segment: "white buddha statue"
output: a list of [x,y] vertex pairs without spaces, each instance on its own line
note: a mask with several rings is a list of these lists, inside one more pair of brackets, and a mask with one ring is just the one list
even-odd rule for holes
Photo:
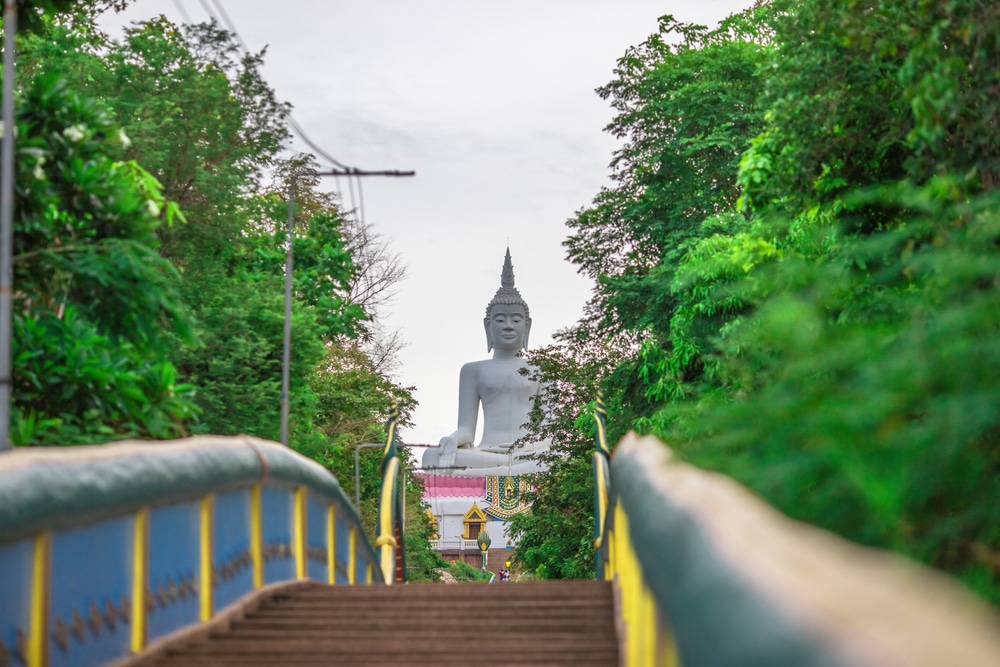
[[[438,447],[426,449],[422,461],[426,469],[438,468],[440,473],[464,476],[517,475],[542,470],[540,463],[527,457],[549,449],[549,443],[517,443],[527,432],[524,426],[540,392],[539,383],[531,377],[536,368],[526,363],[520,353],[527,345],[531,322],[527,305],[515,287],[510,254],[508,248],[501,276],[501,286],[487,307],[484,323],[489,351],[493,352],[493,358],[466,363],[460,371],[458,425],[454,432],[442,438]],[[481,406],[484,420],[482,438],[478,445],[473,446]]]

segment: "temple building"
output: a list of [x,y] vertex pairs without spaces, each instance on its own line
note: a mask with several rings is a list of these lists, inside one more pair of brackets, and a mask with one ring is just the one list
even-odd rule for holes
[[487,569],[496,572],[504,568],[513,548],[507,529],[507,520],[514,515],[527,511],[530,507],[523,499],[523,494],[529,487],[524,476],[462,476],[424,473],[422,477],[425,485],[424,498],[435,523],[438,537],[431,544],[447,561],[461,560],[477,568],[482,567],[482,557],[477,541],[484,530],[488,532],[491,542],[487,555]]

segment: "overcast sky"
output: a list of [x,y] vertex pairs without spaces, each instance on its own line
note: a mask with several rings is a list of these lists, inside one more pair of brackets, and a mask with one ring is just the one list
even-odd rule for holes
[[[482,322],[485,307],[497,289],[505,250],[509,241],[517,286],[532,310],[531,348],[548,344],[553,333],[576,322],[591,287],[565,259],[566,221],[590,202],[608,179],[608,164],[617,143],[602,130],[612,118],[610,106],[593,91],[611,80],[616,60],[655,31],[659,15],[672,14],[679,20],[710,25],[752,4],[751,0],[702,0],[695,2],[632,0],[508,0],[498,4],[465,0],[223,0],[222,7],[251,51],[268,46],[263,73],[280,98],[294,105],[293,116],[317,145],[340,161],[358,168],[416,170],[416,177],[404,179],[367,178],[364,184],[365,217],[402,257],[408,272],[388,319],[389,326],[401,328],[406,343],[397,380],[416,387],[415,427],[400,432],[404,443],[433,443],[456,428],[459,369],[463,363],[488,357]],[[116,38],[126,23],[164,14],[176,22],[206,20],[217,0],[135,0],[125,13],[104,17],[103,26]],[[309,150],[297,139],[293,150]]]

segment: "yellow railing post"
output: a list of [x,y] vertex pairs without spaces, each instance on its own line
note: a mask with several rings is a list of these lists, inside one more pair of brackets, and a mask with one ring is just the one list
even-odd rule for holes
[[[607,540],[607,562],[605,572],[605,580],[612,581],[618,569],[617,548],[617,531],[612,519],[612,526],[608,532],[604,539]],[[609,510],[613,518],[617,513],[617,508],[618,502],[616,498]]]
[[37,535],[34,540],[32,567],[30,621],[27,651],[27,667],[44,667],[47,663],[47,633],[50,587],[51,537],[51,533],[46,531]]
[[213,613],[213,508],[214,494],[208,494],[201,500],[200,549],[200,575],[199,579],[200,619],[202,622],[211,620]]
[[336,583],[336,525],[335,516],[336,508],[334,504],[330,504],[327,508],[327,556],[328,584],[333,585]]
[[356,555],[357,533],[357,529],[355,526],[351,526],[349,533],[349,544],[348,567],[348,584],[352,585],[356,584]]
[[655,599],[654,601],[654,612],[656,613],[657,631],[655,652],[657,667],[679,667],[680,663],[673,635],[666,622],[655,608]]
[[306,532],[307,510],[307,492],[305,487],[297,487],[294,493],[294,504],[292,537],[296,579],[301,580],[306,579],[308,575],[307,568]]
[[146,593],[148,577],[148,544],[149,522],[149,507],[143,507],[135,514],[133,533],[133,562],[131,632],[130,645],[132,652],[137,653],[145,648],[147,636],[147,622]]
[[256,484],[251,487],[250,504],[250,547],[252,567],[253,588],[258,589],[264,585],[262,535],[263,531],[261,493],[261,484]]

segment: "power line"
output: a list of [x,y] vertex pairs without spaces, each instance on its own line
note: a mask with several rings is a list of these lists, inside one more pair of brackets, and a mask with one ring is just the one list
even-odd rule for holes
[[214,21],[217,20],[215,15],[211,7],[207,4],[206,0],[199,0],[199,3],[203,8],[208,17]]
[[347,170],[352,168],[332,157],[312,141],[290,113],[288,119],[290,125],[297,135],[311,148],[320,156],[330,162],[336,167]]
[[343,191],[341,185],[339,176],[334,176],[335,188],[340,208],[344,206],[344,198]]
[[[351,170],[352,168],[335,158],[312,141],[304,130],[296,121],[290,111],[287,118],[294,133],[310,148],[318,155],[340,169]],[[244,55],[250,55],[249,50],[235,25],[230,19],[220,0],[212,0],[212,4],[216,7],[220,21],[235,37]],[[211,18],[216,19],[216,14],[208,4],[207,0],[199,0]]]
[[359,205],[360,219],[363,225],[365,221],[365,213],[364,198],[362,186],[362,181],[360,178],[356,178],[357,182]]
[[245,56],[249,54],[249,50],[224,9],[220,0],[212,0],[212,3],[218,11],[223,23],[229,31],[233,33]]
[[180,0],[173,0],[175,5],[182,17],[185,23],[191,24],[192,22],[190,17],[184,8]]
[[355,197],[354,184],[354,179],[348,174],[347,180],[351,206],[351,215],[357,218],[357,206]]

